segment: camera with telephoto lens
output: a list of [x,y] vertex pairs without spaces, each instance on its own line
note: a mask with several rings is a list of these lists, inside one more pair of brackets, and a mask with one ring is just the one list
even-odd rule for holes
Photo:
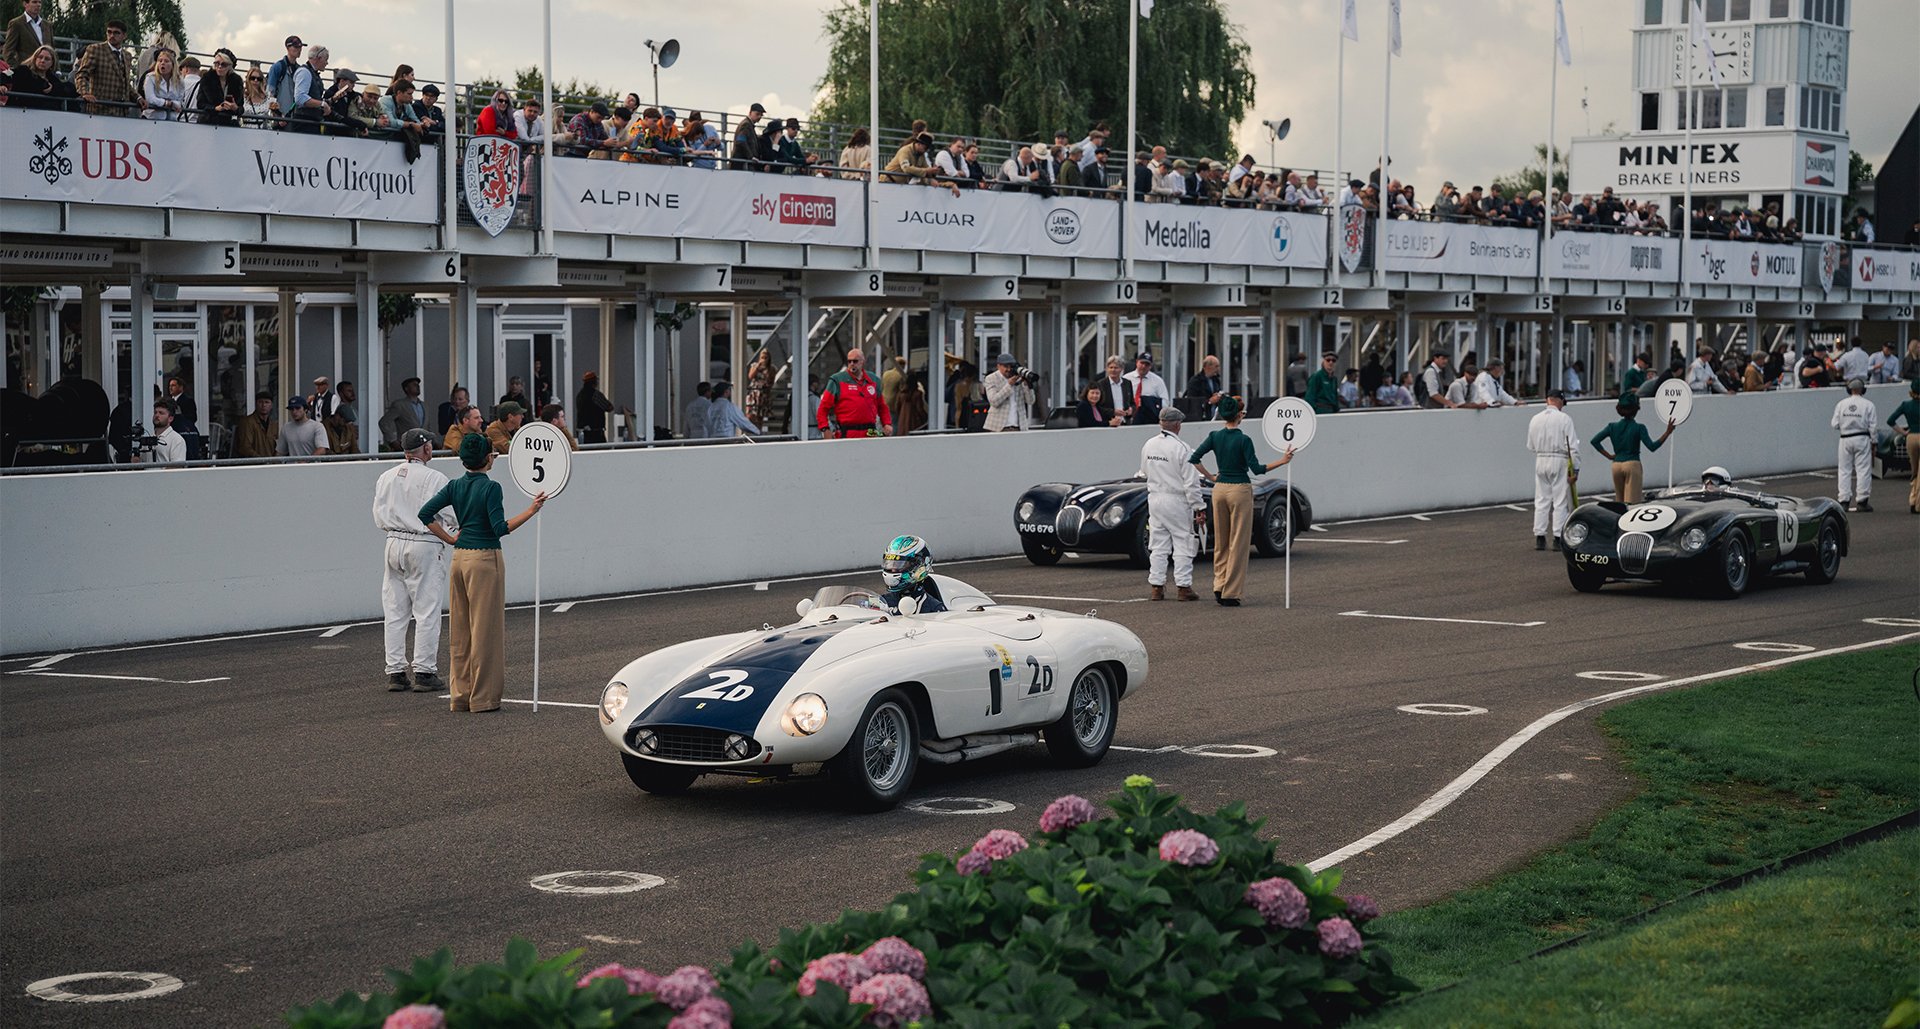
[[159,445],[160,440],[157,435],[148,434],[144,423],[136,422],[131,427],[128,444],[130,461],[139,461],[142,455],[154,451]]
[[1038,373],[1023,365],[1014,365],[1013,370],[1014,377],[1023,382],[1030,387],[1036,386],[1040,378]]

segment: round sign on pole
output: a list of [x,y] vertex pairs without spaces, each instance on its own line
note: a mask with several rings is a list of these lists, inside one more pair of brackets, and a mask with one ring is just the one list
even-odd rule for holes
[[571,449],[564,434],[553,425],[543,422],[527,422],[513,436],[509,451],[509,467],[516,485],[529,497],[545,492],[550,499],[559,495],[567,484],[570,473]]
[[1656,427],[1664,429],[1664,424],[1670,421],[1677,425],[1684,423],[1690,415],[1693,405],[1693,394],[1683,379],[1667,379],[1658,389],[1655,396],[1655,415]]
[[1270,445],[1283,452],[1290,447],[1297,453],[1305,449],[1315,435],[1317,414],[1305,401],[1297,397],[1282,397],[1276,399],[1267,409],[1263,416],[1263,434]]

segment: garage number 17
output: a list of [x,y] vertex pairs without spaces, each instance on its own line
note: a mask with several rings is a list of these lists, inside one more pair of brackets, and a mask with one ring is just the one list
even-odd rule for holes
[[735,702],[742,701],[753,694],[754,686],[744,683],[749,673],[738,669],[709,672],[712,683],[682,695],[683,699],[717,700]]

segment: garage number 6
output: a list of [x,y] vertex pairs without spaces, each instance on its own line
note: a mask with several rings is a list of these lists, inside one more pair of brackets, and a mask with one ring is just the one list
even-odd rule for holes
[[745,683],[748,673],[742,670],[724,670],[708,673],[714,681],[708,685],[684,694],[683,699],[719,700],[737,702],[745,699],[753,694],[754,687]]

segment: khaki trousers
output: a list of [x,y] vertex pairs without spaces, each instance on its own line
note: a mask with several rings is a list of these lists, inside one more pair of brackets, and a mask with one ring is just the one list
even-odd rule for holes
[[1212,525],[1214,538],[1213,585],[1221,599],[1239,599],[1244,592],[1253,518],[1252,485],[1215,483],[1212,491],[1213,511]]
[[1631,505],[1640,503],[1642,499],[1643,465],[1638,461],[1623,462],[1616,461],[1610,464],[1616,500],[1622,503]]
[[505,644],[504,560],[502,550],[456,549],[452,562],[450,586],[450,710],[482,712],[499,709],[504,688]]
[[1920,507],[1920,432],[1909,432],[1906,436],[1911,481],[1909,495],[1909,510]]

